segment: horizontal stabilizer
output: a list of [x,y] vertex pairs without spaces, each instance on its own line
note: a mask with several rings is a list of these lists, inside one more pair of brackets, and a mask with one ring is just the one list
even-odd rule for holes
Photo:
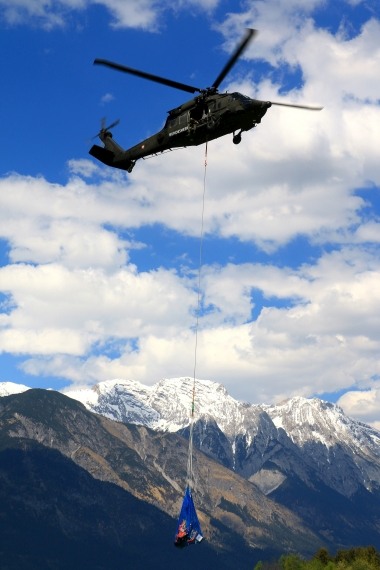
[[113,166],[114,156],[115,156],[113,152],[103,147],[101,147],[97,145],[93,145],[88,153],[93,156],[100,161],[105,164],[109,166]]

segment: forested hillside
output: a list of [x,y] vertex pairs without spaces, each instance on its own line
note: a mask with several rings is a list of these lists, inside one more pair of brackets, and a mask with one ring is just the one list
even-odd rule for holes
[[320,548],[311,560],[303,560],[298,554],[291,554],[282,556],[278,561],[272,562],[258,562],[253,570],[380,570],[380,555],[373,546],[354,548],[347,550],[340,550],[334,555],[330,555],[327,549]]

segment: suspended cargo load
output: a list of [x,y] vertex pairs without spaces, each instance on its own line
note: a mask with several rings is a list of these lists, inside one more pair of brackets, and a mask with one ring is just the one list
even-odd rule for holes
[[187,486],[184,497],[178,521],[174,544],[178,547],[184,547],[191,544],[201,543],[203,537],[200,525],[194,504],[190,488],[191,487]]

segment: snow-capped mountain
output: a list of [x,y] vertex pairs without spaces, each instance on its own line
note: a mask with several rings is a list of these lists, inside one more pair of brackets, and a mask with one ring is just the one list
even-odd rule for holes
[[309,399],[299,397],[290,399],[279,405],[261,406],[269,415],[278,429],[282,428],[291,438],[294,443],[301,447],[310,442],[319,443],[328,449],[338,444],[345,444],[358,454],[364,448],[370,449],[376,457],[380,450],[380,432],[360,422],[354,420],[346,416],[341,408],[336,405],[316,398]]
[[[318,399],[292,398],[278,405],[258,405],[241,402],[231,397],[222,385],[208,380],[195,380],[194,442],[204,452],[224,465],[256,483],[267,493],[273,492],[290,476],[294,475],[310,487],[316,477],[333,490],[350,497],[363,487],[368,492],[380,491],[380,433],[369,426],[348,418],[338,406]],[[190,420],[194,386],[193,378],[179,378],[163,379],[150,387],[131,380],[111,380],[80,389],[69,388],[64,391],[66,395],[83,403],[89,410],[120,422],[142,425],[157,431],[187,433]],[[0,388],[2,395],[24,391],[27,387],[9,383],[1,383]]]
[[[380,433],[366,425],[348,418],[338,406],[318,399],[292,398],[279,405],[255,405],[238,401],[231,397],[221,384],[205,380],[195,380],[195,423],[194,439],[197,446],[204,452],[245,477],[250,478],[267,490],[276,488],[274,478],[280,485],[289,474],[294,474],[309,485],[315,476],[320,478],[330,487],[346,496],[351,496],[362,486],[370,492],[380,489]],[[141,424],[155,430],[186,433],[190,420],[194,381],[190,378],[164,379],[152,386],[146,386],[134,381],[113,380],[99,383],[91,388],[79,390],[66,390],[66,395],[79,400],[90,410],[121,422]],[[263,482],[263,472],[267,473],[271,483]]]
[[[339,406],[317,399],[293,398],[277,405],[255,405],[237,401],[219,383],[198,379],[195,383],[194,445],[207,455],[257,487],[271,499],[292,511],[324,539],[334,543],[335,547],[348,541],[355,545],[359,539],[371,545],[380,539],[380,432],[364,424],[348,418]],[[164,379],[150,387],[133,381],[113,380],[100,383],[90,388],[64,390],[66,395],[83,403],[88,410],[123,423],[140,425],[163,433],[164,438],[174,432],[188,436],[194,383],[192,378]],[[3,387],[3,393],[17,392],[15,386]],[[173,457],[172,450],[167,450],[168,457]]]
[[[183,438],[174,433],[153,432],[142,426],[120,424],[89,412],[82,404],[55,391],[38,389],[0,399],[0,498],[3,512],[2,543],[10,545],[12,568],[26,568],[25,561],[34,560],[28,568],[56,568],[57,555],[65,568],[122,568],[127,560],[127,568],[174,568],[178,566],[178,551],[171,545],[187,479],[187,445]],[[310,556],[319,546],[319,536],[305,525],[303,519],[264,495],[248,481],[194,449],[194,464],[198,473],[193,489],[205,539],[203,546],[181,558],[180,565],[183,570],[192,568],[249,569],[265,552],[267,557],[293,550]],[[47,536],[54,538],[51,549],[43,540]],[[67,550],[71,552],[74,559],[64,557]],[[28,539],[24,545],[26,527]]]
[[[64,393],[68,396],[80,401],[90,410],[115,420],[123,422],[141,424],[156,430],[175,432],[188,426],[190,421],[194,382],[192,378],[185,377],[181,378],[164,379],[152,386],[147,386],[134,381],[115,380],[102,382],[90,388],[85,388],[77,390],[67,389]],[[227,435],[232,436],[237,432],[248,429],[257,428],[257,415],[261,413],[261,407],[243,403],[233,399],[222,385],[208,380],[197,380],[195,384],[195,418],[205,417],[214,418],[220,429]]]
[[347,496],[353,496],[362,485],[368,491],[380,491],[380,433],[369,426],[354,420],[346,416],[341,408],[333,404],[316,398],[308,399],[299,397],[290,399],[279,405],[263,406],[278,430],[284,430],[293,443],[303,452],[303,459],[322,480],[330,487]]

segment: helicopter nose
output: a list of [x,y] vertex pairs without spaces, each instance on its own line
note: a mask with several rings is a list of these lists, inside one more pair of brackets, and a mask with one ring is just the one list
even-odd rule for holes
[[251,105],[250,103],[251,110],[255,115],[256,121],[259,122],[260,120],[265,114],[270,107],[271,107],[272,103],[269,101],[251,100]]

